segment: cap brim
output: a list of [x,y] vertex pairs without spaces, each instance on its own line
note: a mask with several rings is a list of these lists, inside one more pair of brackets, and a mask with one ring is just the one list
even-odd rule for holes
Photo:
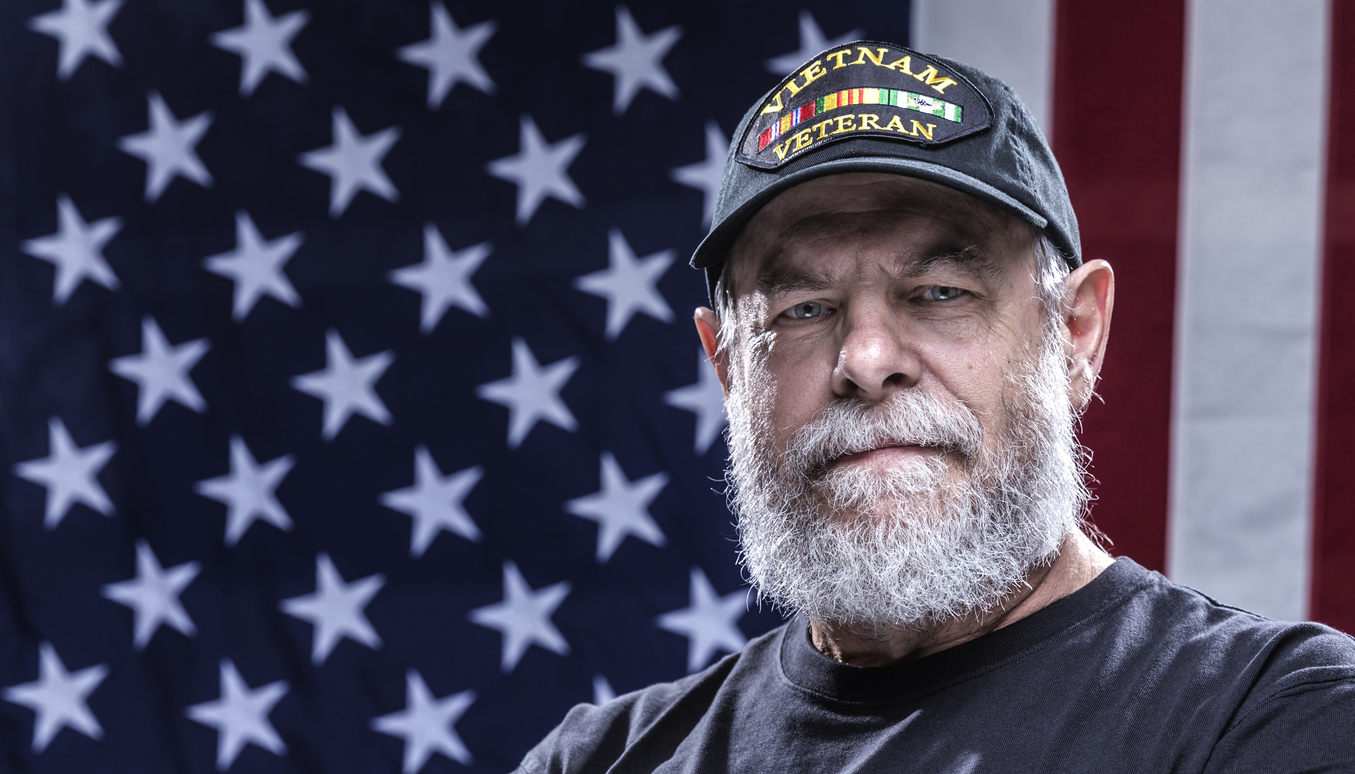
[[[991,185],[947,167],[908,158],[864,156],[836,159],[815,164],[774,181],[719,222],[698,246],[691,261],[693,268],[707,269],[723,263],[731,246],[743,228],[765,205],[782,192],[809,180],[830,175],[858,172],[882,172],[928,180],[977,197],[1017,216],[1041,229],[1048,225],[1047,219],[1029,207]],[[713,289],[714,281],[712,277],[709,283]]]

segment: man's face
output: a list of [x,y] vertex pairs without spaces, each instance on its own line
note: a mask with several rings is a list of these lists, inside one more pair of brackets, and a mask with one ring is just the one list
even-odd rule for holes
[[[853,174],[817,179],[788,191],[762,210],[743,232],[732,257],[741,331],[751,335],[739,355],[758,362],[767,380],[761,387],[772,395],[769,418],[782,450],[791,435],[836,401],[853,398],[878,403],[901,391],[921,391],[973,410],[991,439],[1002,420],[999,402],[1006,373],[1029,357],[1042,336],[1043,317],[1033,276],[1032,235],[1023,224],[966,195],[932,183],[891,175]],[[928,447],[890,446],[834,460],[833,466],[889,473],[943,452]]]
[[937,184],[892,175],[852,174],[817,179],[785,192],[761,211],[743,231],[730,256],[737,311],[729,356],[731,468],[745,561],[761,592],[789,608],[850,623],[902,624],[966,614],[991,604],[1055,549],[1079,516],[1080,470],[1076,464],[1061,337],[1039,301],[1032,229],[986,204]]

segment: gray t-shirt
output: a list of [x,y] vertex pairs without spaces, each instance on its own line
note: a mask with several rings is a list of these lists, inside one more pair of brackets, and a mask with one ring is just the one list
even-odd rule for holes
[[580,704],[522,762],[519,772],[885,772],[1216,772],[1355,771],[1355,639],[1318,624],[1279,622],[1226,606],[1122,558],[1081,590],[1007,627],[930,656],[886,667],[864,668],[837,663],[814,650],[802,619],[767,634],[701,673],[622,696],[600,707]]

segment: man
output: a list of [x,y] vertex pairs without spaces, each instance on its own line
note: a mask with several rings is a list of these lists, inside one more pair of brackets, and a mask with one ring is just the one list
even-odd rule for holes
[[707,272],[714,309],[698,309],[695,326],[725,389],[730,422],[729,483],[741,539],[741,560],[760,596],[795,618],[698,675],[630,694],[601,707],[579,706],[523,761],[522,772],[683,771],[1355,771],[1355,641],[1324,626],[1275,622],[1228,607],[1102,550],[1080,530],[1088,497],[1074,424],[1093,396],[1111,322],[1115,286],[1110,265],[1081,257],[1075,218],[1057,164],[1027,110],[1005,85],[965,65],[884,43],[858,42],[830,49],[801,67],[754,105],[735,134],[714,226],[692,261]]

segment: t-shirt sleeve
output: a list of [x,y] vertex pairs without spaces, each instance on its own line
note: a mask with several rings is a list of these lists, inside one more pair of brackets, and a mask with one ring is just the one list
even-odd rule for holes
[[[602,774],[625,757],[625,766],[639,766],[642,771],[653,767],[636,761],[637,753],[644,761],[665,760],[701,718],[743,654],[731,654],[702,672],[671,683],[661,683],[617,698],[601,706],[582,704],[575,706],[549,735],[528,753],[516,771],[525,774]],[[743,652],[755,648],[763,636]]]
[[590,774],[594,772],[605,772],[609,765],[621,755],[627,744],[627,724],[624,716],[628,713],[630,703],[617,700],[601,707],[585,704],[576,705],[552,732],[527,754],[513,774]]
[[1355,666],[1319,666],[1298,670],[1279,681],[1265,696],[1242,706],[1238,715],[1215,747],[1206,768],[1208,773],[1239,772],[1355,772]]
[[661,718],[671,713],[674,707],[692,698],[692,689],[697,688],[695,699],[702,700],[706,693],[698,688],[708,682],[707,691],[718,686],[724,670],[716,669],[731,659],[726,659],[705,672],[674,683],[657,684],[641,691],[623,695],[603,705],[579,704],[572,709],[552,732],[528,753],[516,771],[525,774],[603,774]]

